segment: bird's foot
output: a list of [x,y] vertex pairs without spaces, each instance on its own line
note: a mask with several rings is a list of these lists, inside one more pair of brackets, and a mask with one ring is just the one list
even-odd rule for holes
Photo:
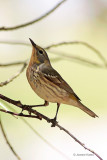
[[58,122],[56,121],[56,117],[53,119],[51,119],[51,123],[52,123],[51,127],[55,127]]
[[[26,105],[23,105],[23,106],[22,110],[20,114],[23,114],[23,111],[27,109],[32,108]],[[29,115],[31,115],[31,112],[28,110]]]

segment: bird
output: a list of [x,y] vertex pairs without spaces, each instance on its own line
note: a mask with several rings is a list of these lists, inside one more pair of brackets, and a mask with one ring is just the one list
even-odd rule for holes
[[94,117],[98,117],[97,115],[83,104],[82,103],[80,99],[69,85],[61,76],[52,66],[50,60],[46,51],[42,48],[36,44],[35,44],[33,40],[29,38],[32,45],[32,52],[30,60],[27,68],[26,75],[29,83],[31,87],[38,96],[44,100],[44,104],[36,105],[32,107],[48,106],[51,101],[51,103],[55,103],[57,104],[57,108],[55,116],[52,120],[53,120],[53,127],[55,126],[57,118],[58,111],[61,104],[65,104],[80,108],[82,110],[90,116],[96,118]]

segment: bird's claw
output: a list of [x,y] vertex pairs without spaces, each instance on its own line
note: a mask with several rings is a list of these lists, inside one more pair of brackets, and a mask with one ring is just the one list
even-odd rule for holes
[[51,127],[55,127],[58,122],[57,123],[56,118],[52,119],[51,118],[51,123],[52,123]]
[[30,113],[29,108],[31,107],[24,105],[20,114],[24,114],[22,112],[27,109],[28,109],[29,116],[30,114],[31,116],[31,111]]

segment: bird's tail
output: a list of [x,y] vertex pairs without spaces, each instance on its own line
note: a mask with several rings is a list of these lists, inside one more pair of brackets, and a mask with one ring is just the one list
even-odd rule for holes
[[95,117],[93,118],[98,117],[95,113],[88,108],[80,102],[79,102],[77,107],[84,111],[85,112],[92,117]]

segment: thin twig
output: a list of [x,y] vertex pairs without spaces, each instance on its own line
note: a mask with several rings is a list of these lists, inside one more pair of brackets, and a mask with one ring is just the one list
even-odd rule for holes
[[[7,67],[17,65],[22,65],[23,63],[23,66],[20,71],[19,71],[13,76],[7,80],[3,82],[0,83],[0,87],[4,87],[3,86],[8,84],[14,80],[16,78],[23,72],[27,65],[28,60],[25,61],[15,62],[12,63],[0,64],[0,67]],[[54,62],[56,62],[62,59],[60,58],[55,58],[51,60]]]
[[20,65],[24,64],[23,65],[28,62],[27,61],[27,60],[25,61],[14,62],[8,63],[4,63],[6,64],[0,63],[0,67],[5,67],[14,66],[17,65],[15,66]]
[[[0,102],[0,106],[6,110],[9,111],[6,106],[2,105],[4,104]],[[16,116],[12,115],[14,118],[18,118]]]
[[[28,60],[24,61],[15,62],[7,63],[0,63],[0,67],[5,67],[14,66],[21,65],[26,63],[27,65]],[[62,58],[58,57],[56,58],[51,58],[51,62],[56,62],[62,60]]]
[[8,40],[10,41],[5,40],[7,41],[1,40],[0,39],[0,44],[15,45],[19,45],[31,47],[31,44],[29,43],[24,42],[20,41],[12,41]]
[[[68,160],[70,160],[66,155],[57,149],[45,139],[36,131],[31,127],[29,123],[26,123],[28,122],[23,119],[22,120],[31,128],[32,128],[33,131],[46,143],[53,149],[59,153],[63,156]],[[17,116],[22,117],[36,118],[37,118],[41,120],[38,116],[31,115],[27,115],[20,113],[19,114],[14,112],[9,111],[2,109],[0,109],[1,112],[9,113],[8,114]]]
[[85,59],[81,57],[68,54],[60,52],[61,53],[54,51],[50,52],[53,54],[64,58],[63,60],[67,59],[67,60],[71,61],[72,58],[72,61],[82,64],[89,66],[100,68],[105,68],[104,65],[99,64],[95,62],[89,60],[85,58]]
[[1,109],[0,110],[2,112],[3,112],[16,116],[23,117],[36,118],[40,120],[41,120],[41,117],[40,117],[33,115],[28,114],[27,116],[27,114],[19,113],[12,112],[7,110]]
[[78,44],[83,45],[87,47],[96,53],[101,60],[102,60],[105,65],[106,68],[107,66],[107,62],[103,56],[102,55],[100,51],[95,48],[91,45],[85,42],[81,41],[74,41],[70,42],[62,42],[55,44],[50,45],[44,48],[46,49],[50,49],[51,48],[60,46],[65,45],[72,45],[70,44],[74,45],[72,44]]
[[[47,50],[52,49],[50,48],[57,47],[63,45],[71,45],[78,44],[76,45],[80,44],[83,45],[87,47],[98,55],[101,60],[103,61],[104,65],[103,67],[102,65],[88,60],[77,56],[61,53],[60,54],[56,52],[52,52],[51,50],[51,53],[56,54],[58,56],[62,56],[67,58],[68,60],[69,58],[75,61],[77,61],[83,64],[88,64],[92,66],[99,67],[103,68],[104,66],[107,67],[107,63],[106,59],[102,56],[101,52],[91,45],[85,42],[81,41],[72,41],[68,42],[62,42],[55,44],[50,45],[44,48]],[[17,41],[0,41],[1,44],[17,45],[24,45],[30,47],[31,45],[29,43]]]
[[[94,66],[92,67],[104,68],[104,66],[95,62],[89,60],[76,56],[63,53],[52,52],[50,53],[56,54],[56,55],[61,57],[61,56],[68,59],[68,60],[72,59],[72,61],[87,65]],[[75,41],[71,42],[62,42],[55,44],[53,44],[49,46],[48,46],[44,48],[48,50],[53,47],[57,47],[63,45],[81,44],[87,47],[96,53],[103,62],[107,68],[106,63],[107,65],[107,62],[106,61],[100,52],[101,51],[99,51],[92,46],[85,42],[79,41]],[[23,67],[21,70],[12,77],[7,80],[8,81],[2,82],[0,83],[0,87],[5,85],[12,81],[21,74],[24,70]],[[23,45],[30,46],[30,45],[24,42],[20,42],[6,41],[0,41],[0,43],[6,44],[17,45]],[[18,62],[9,63],[5,64],[0,64],[0,67],[6,67],[14,65],[26,64],[27,66],[27,60],[23,62],[22,61]]]
[[5,85],[6,85],[11,82],[16,78],[23,72],[27,65],[27,63],[24,63],[23,66],[20,71],[19,71],[13,76],[7,80],[3,82],[0,83],[0,87],[4,86]]
[[101,160],[103,160],[97,153],[85,146],[85,144],[78,140],[76,137],[63,127],[58,124],[55,125],[61,129],[59,130],[63,130],[65,132],[71,137],[78,143],[87,150],[95,155]]
[[[66,158],[67,160],[71,160],[71,159],[57,148],[47,140],[41,135],[39,134],[41,133],[39,133],[32,127],[30,123],[26,122],[28,121],[26,120],[25,119],[22,115],[20,118],[32,131],[45,143],[52,149],[58,153],[62,156]],[[17,111],[4,101],[2,105],[3,108],[5,109],[6,108],[7,111],[8,109],[6,107],[8,107],[11,111],[17,113]],[[5,104],[7,106],[5,107]],[[1,105],[1,104],[0,103],[0,105]],[[13,115],[12,114],[12,116],[13,116]],[[16,117],[16,116],[15,115],[15,117]]]
[[[3,82],[0,83],[0,87],[4,87],[3,86],[8,84],[14,80],[16,78],[23,72],[27,65],[28,60],[25,61],[21,62],[23,61],[18,62],[8,63],[4,64],[0,64],[0,67],[7,67],[17,65],[22,65],[23,63],[23,66],[20,71],[18,71],[15,75],[11,77],[7,80]],[[54,62],[56,62],[62,59],[60,58],[55,58],[51,60]]]
[[18,160],[22,160],[21,159],[18,154],[17,154],[12,146],[9,141],[5,132],[2,122],[1,117],[0,119],[0,124],[1,130],[3,134],[4,138],[6,141],[6,142],[8,145],[10,149],[15,156]]
[[6,26],[0,27],[0,31],[4,31],[15,30],[21,28],[23,28],[38,22],[45,18],[53,12],[61,5],[63,4],[61,3],[63,3],[67,0],[63,0],[60,2],[54,7],[49,11],[47,12],[43,15],[38,18],[26,23],[19,25],[11,27],[4,27]]
[[[1,94],[0,93],[0,98],[3,100],[16,106],[29,112],[34,114],[41,119],[43,119],[47,121],[47,122],[52,124],[53,126],[54,124],[55,123],[51,120],[53,119],[51,119],[35,110],[30,107],[30,105],[23,105],[20,101],[16,101],[9,98]],[[78,143],[87,150],[95,155],[101,160],[103,160],[97,153],[92,150],[88,148],[80,141],[73,135],[67,130],[63,127],[61,126],[57,123],[56,122],[56,126],[61,130],[62,130],[69,135]],[[10,114],[14,115],[14,113],[10,113],[9,111],[9,115]],[[0,111],[2,111],[1,108]],[[7,111],[5,112],[8,113]]]

